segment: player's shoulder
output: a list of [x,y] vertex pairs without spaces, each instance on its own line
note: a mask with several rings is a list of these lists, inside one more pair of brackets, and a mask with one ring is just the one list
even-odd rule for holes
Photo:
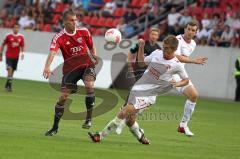
[[86,32],[84,33],[90,34],[89,30],[85,27],[77,27],[76,30],[78,32],[82,32],[80,33]]
[[55,34],[53,37],[53,41],[55,41],[55,42],[61,37],[63,37],[61,36],[65,34],[64,30],[63,30],[61,31],[60,31],[56,33]]
[[180,34],[175,37],[179,40],[182,39],[182,35]]
[[160,54],[163,54],[163,51],[159,49],[154,50],[151,54],[153,56],[159,57]]
[[18,37],[19,36],[24,38],[24,35],[20,33],[18,33]]
[[14,33],[10,32],[5,34],[5,38],[12,36],[14,35],[12,34]]

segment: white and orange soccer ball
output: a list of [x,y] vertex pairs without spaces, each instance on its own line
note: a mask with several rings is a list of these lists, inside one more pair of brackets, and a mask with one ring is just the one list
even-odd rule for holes
[[108,42],[112,43],[116,43],[116,44],[120,43],[120,42],[122,38],[121,32],[117,29],[115,28],[110,28],[112,29],[108,29],[105,34],[105,40]]

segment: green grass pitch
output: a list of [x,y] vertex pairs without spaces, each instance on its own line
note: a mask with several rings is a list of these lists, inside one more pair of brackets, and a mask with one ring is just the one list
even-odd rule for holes
[[[14,81],[14,90],[11,94],[4,90],[5,79],[1,78],[0,81],[0,159],[42,159],[46,158],[57,159],[70,159],[74,158],[83,159],[97,159],[101,158],[106,159],[160,159],[168,159],[240,159],[240,104],[227,101],[219,101],[207,99],[200,99],[190,124],[191,130],[195,133],[194,137],[190,138],[176,132],[182,111],[185,98],[180,96],[164,96],[158,97],[157,104],[142,115],[139,121],[141,127],[145,129],[145,134],[151,141],[151,145],[142,145],[129,133],[126,127],[121,135],[111,135],[105,139],[100,143],[92,143],[87,135],[88,130],[81,129],[82,120],[62,120],[60,124],[60,132],[55,136],[46,138],[43,134],[52,124],[54,105],[58,97],[59,93],[51,88],[48,84],[44,83],[19,80]],[[98,117],[94,118],[93,126],[89,131],[98,131],[102,129],[108,121],[113,118],[124,100],[120,99],[117,106],[110,111]],[[79,112],[85,110],[84,101],[84,96],[79,95],[71,97],[75,100],[71,106],[71,112]],[[101,102],[101,99],[97,99],[97,103]]]

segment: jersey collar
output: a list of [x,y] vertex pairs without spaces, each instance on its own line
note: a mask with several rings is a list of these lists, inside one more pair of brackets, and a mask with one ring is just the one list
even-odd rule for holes
[[74,36],[76,33],[76,27],[73,33],[71,34],[66,31],[64,27],[64,31],[67,35],[72,36]]

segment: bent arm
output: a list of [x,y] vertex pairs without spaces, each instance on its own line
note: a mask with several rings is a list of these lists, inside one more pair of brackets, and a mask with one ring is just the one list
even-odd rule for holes
[[176,56],[180,62],[185,63],[200,64],[205,64],[208,58],[206,57],[202,57],[192,58],[182,55],[176,55]]
[[138,55],[138,66],[142,68],[146,66],[147,66],[144,61],[145,56],[144,55],[144,45],[145,45],[143,40],[139,40],[139,44]]

